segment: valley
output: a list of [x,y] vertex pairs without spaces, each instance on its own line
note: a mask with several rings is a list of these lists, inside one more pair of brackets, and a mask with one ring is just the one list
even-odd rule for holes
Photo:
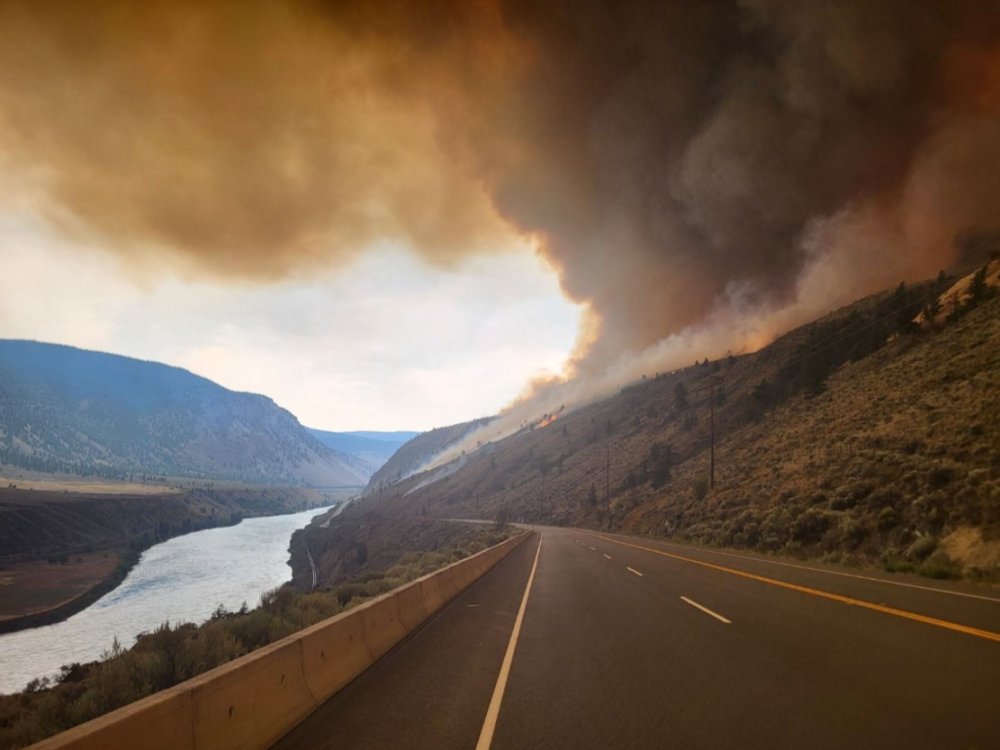
[[353,491],[271,487],[215,487],[210,484],[197,490],[174,488],[166,492],[137,494],[133,491],[89,493],[0,487],[0,633],[59,621],[88,606],[121,582],[144,550],[159,542],[194,531],[239,523],[244,518],[285,514],[344,502]]

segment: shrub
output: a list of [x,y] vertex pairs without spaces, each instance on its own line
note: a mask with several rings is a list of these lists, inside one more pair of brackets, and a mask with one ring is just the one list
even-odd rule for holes
[[894,559],[884,561],[884,569],[888,572],[911,572],[914,570],[914,566],[911,562],[895,559]]
[[780,536],[776,534],[769,534],[763,539],[762,546],[765,550],[777,550],[782,545],[782,540]]
[[869,498],[869,503],[872,508],[888,508],[897,506],[901,499],[900,495],[893,487],[883,487],[872,493]]
[[917,572],[923,576],[936,579],[950,579],[960,577],[960,571],[957,565],[943,551],[938,550],[917,567]]
[[693,489],[694,498],[697,502],[701,502],[707,497],[708,491],[708,482],[703,478],[699,478],[694,482]]
[[333,593],[336,597],[341,607],[345,606],[354,599],[364,597],[367,593],[367,588],[364,583],[356,582],[352,582],[339,585],[333,589]]
[[849,549],[853,549],[860,545],[868,535],[868,529],[859,519],[850,519],[843,521],[841,536],[844,545]]
[[937,489],[943,488],[952,482],[955,476],[954,468],[941,466],[933,469],[927,473],[927,482],[930,487]]
[[889,531],[899,525],[900,517],[896,509],[890,506],[882,508],[878,515],[878,529],[883,532]]
[[834,516],[817,508],[811,508],[799,515],[792,525],[791,534],[793,540],[803,544],[812,544],[818,542],[830,526]]
[[937,540],[931,536],[924,536],[917,539],[906,551],[906,557],[912,560],[922,561],[937,549]]

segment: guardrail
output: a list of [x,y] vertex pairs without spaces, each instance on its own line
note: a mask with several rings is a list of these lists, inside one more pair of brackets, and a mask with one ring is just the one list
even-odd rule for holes
[[531,534],[527,531],[503,542],[196,677],[30,746],[29,750],[110,750],[140,748],[147,750],[263,750],[270,747],[319,706],[366,669],[447,602],[478,579]]

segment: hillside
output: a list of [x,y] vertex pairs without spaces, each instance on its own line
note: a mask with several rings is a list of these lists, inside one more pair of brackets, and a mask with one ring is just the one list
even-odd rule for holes
[[[997,575],[1000,570],[1000,425],[991,415],[1000,413],[1000,298],[981,288],[976,299],[939,320],[939,301],[956,281],[944,277],[868,297],[789,333],[754,354],[701,363],[673,373],[651,375],[615,396],[481,448],[432,480],[422,474],[404,478],[349,511],[384,512],[384,508],[434,517],[472,516],[600,527],[797,556],[920,571],[927,575]],[[708,484],[713,421],[715,437],[715,487]],[[390,462],[382,471],[386,478],[406,475]],[[935,323],[922,326],[913,321],[923,310]]]
[[363,472],[366,481],[391,458],[394,453],[405,443],[421,433],[406,431],[381,432],[377,431],[345,432],[334,432],[308,428],[310,433],[323,444],[349,458],[354,466]]
[[417,435],[403,444],[371,478],[364,494],[372,494],[409,476],[423,467],[429,460],[473,430],[486,424],[490,419],[480,419],[431,430]]
[[31,341],[1,340],[0,345],[0,463],[34,470],[123,478],[138,474],[325,486],[362,485],[367,477],[344,456],[317,441],[292,415],[265,396],[231,391],[182,369],[120,356]]

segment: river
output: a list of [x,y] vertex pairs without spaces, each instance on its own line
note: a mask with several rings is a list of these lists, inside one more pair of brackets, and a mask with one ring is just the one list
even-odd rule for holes
[[294,514],[247,519],[235,526],[205,530],[177,537],[147,549],[122,584],[86,609],[59,623],[0,635],[0,694],[20,691],[31,679],[58,674],[61,665],[98,659],[116,637],[123,646],[131,646],[139,633],[149,631],[166,621],[199,623],[207,620],[220,604],[231,610],[239,608],[243,602],[254,608],[263,592],[290,580],[289,545],[291,534],[326,509],[315,509]]

